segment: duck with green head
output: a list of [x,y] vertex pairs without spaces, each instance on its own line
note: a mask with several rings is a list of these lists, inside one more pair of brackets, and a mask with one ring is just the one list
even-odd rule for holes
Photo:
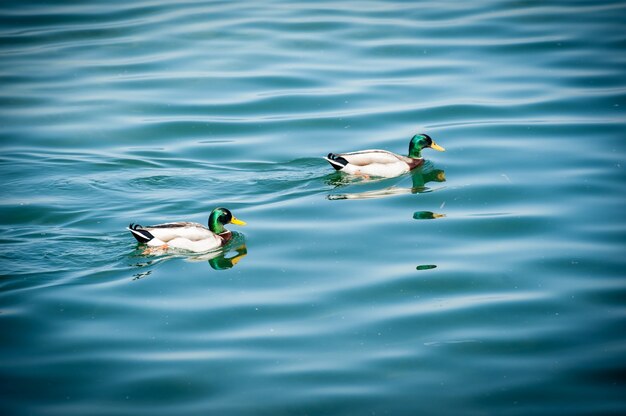
[[219,207],[213,210],[210,215],[208,221],[208,228],[198,223],[188,222],[172,222],[144,227],[137,224],[130,224],[128,229],[139,243],[143,243],[153,247],[159,247],[164,249],[171,248],[181,249],[196,252],[205,252],[222,246],[228,242],[232,237],[232,233],[224,227],[227,224],[246,225],[246,223],[236,218],[228,209]]
[[410,171],[423,164],[424,160],[421,155],[421,151],[426,148],[430,148],[439,151],[445,151],[445,149],[434,142],[430,136],[423,134],[417,134],[410,140],[408,156],[404,156],[384,150],[374,149],[338,154],[330,153],[325,158],[336,170],[349,174],[367,177],[371,176],[382,177],[395,177]]

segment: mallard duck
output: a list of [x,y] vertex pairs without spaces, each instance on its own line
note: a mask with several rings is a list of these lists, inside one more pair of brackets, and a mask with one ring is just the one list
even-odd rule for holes
[[385,150],[374,149],[340,154],[329,153],[325,158],[336,170],[350,174],[367,177],[371,176],[384,177],[394,177],[410,171],[423,164],[424,160],[421,156],[422,149],[429,148],[440,151],[445,151],[445,149],[437,144],[426,134],[417,134],[410,140],[408,157],[399,155]]
[[198,223],[188,222],[174,222],[155,225],[144,227],[140,225],[131,223],[128,229],[139,243],[143,243],[153,247],[182,249],[197,252],[203,252],[220,247],[227,243],[232,238],[232,233],[224,228],[225,224],[247,225],[246,223],[238,219],[226,208],[215,208],[211,213],[208,220],[208,228]]

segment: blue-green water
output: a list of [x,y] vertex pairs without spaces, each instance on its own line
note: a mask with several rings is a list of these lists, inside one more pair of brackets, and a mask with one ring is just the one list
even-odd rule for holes
[[[626,410],[625,251],[626,3],[609,1],[335,2],[165,2],[147,1],[3,2],[0,8],[0,170],[2,185],[0,244],[0,411],[7,415],[207,415],[624,414]],[[205,221],[211,208],[224,205],[248,223],[232,250],[215,259],[144,255],[125,228],[131,222],[147,224],[171,220]],[[428,132],[447,152],[424,151],[428,165],[414,176],[356,183],[337,175],[321,157],[329,153],[380,147],[404,154],[411,135]]]

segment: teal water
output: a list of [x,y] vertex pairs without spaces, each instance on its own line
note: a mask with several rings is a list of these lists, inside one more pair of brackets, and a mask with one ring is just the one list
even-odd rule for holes
[[[3,184],[0,211],[0,412],[7,415],[205,415],[626,414],[625,247],[626,3],[609,1],[337,2],[314,1],[226,2],[140,0],[133,2],[105,1],[3,2],[0,8],[0,172]],[[175,220],[206,221],[211,208],[225,205],[247,223],[228,250],[215,256],[145,255],[125,228],[131,222],[146,224]],[[404,154],[412,134],[428,132],[447,152],[424,151],[428,164],[416,174],[387,180],[353,181],[334,173],[321,155],[377,147]]]

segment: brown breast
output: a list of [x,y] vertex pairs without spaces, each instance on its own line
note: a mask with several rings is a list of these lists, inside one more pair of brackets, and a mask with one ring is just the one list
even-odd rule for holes
[[411,158],[411,160],[412,161],[408,162],[410,169],[411,170],[412,170],[420,166],[424,163],[424,159],[420,158]]

